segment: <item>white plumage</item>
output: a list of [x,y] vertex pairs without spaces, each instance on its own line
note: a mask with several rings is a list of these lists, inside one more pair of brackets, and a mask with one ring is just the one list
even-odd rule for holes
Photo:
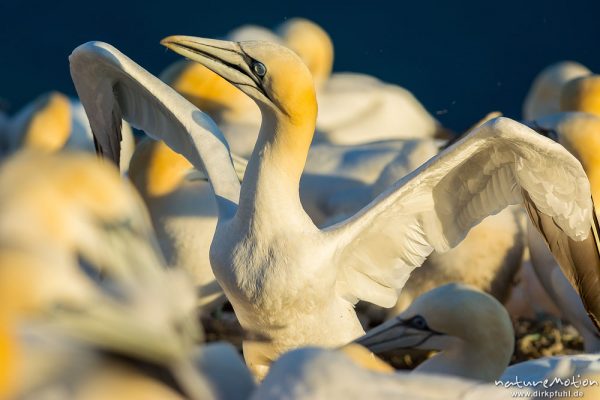
[[[559,145],[504,117],[485,124],[392,186],[350,219],[319,231],[299,205],[298,184],[314,128],[315,108],[314,91],[308,71],[293,53],[277,45],[263,42],[236,43],[186,37],[174,37],[164,41],[172,49],[198,61],[228,78],[258,103],[263,114],[263,126],[241,188],[224,139],[212,121],[177,94],[109,45],[95,42],[80,46],[71,56],[72,76],[104,154],[114,159],[114,120],[122,117],[185,156],[196,168],[206,170],[217,199],[219,218],[211,249],[211,261],[215,275],[232,303],[242,326],[272,338],[270,344],[245,344],[245,358],[257,374],[264,374],[266,365],[286,349],[309,343],[333,346],[346,342],[363,333],[353,309],[353,302],[361,298],[389,308],[411,272],[434,249],[443,251],[459,243],[471,227],[487,216],[522,200],[521,193],[526,192],[539,209],[573,238],[584,239],[589,231],[591,210],[588,182],[579,163]],[[253,62],[261,62],[268,73],[268,82],[258,78]],[[281,92],[289,83],[292,75],[294,89]]]

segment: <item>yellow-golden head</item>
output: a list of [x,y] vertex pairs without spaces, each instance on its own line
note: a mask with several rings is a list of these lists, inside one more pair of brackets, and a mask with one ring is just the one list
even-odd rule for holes
[[193,166],[181,155],[175,152],[167,146],[164,142],[147,138],[139,143],[131,161],[129,173],[130,178],[143,197],[147,197],[154,198],[168,195],[177,189],[184,180],[187,174],[193,170]]
[[600,75],[591,75],[574,79],[565,84],[561,92],[560,103],[561,111],[579,111],[594,114],[600,116]]
[[163,72],[161,79],[172,87],[194,105],[217,120],[222,117],[231,118],[238,118],[256,109],[256,105],[233,85],[201,64],[187,61],[180,61],[172,65]]
[[161,40],[162,44],[180,54],[207,67],[230,82],[256,102],[263,112],[280,113],[284,114],[293,125],[315,124],[317,112],[316,94],[312,77],[307,67],[295,53],[286,47],[274,43],[261,41],[234,42],[183,36],[172,36]]
[[72,129],[72,122],[71,107],[69,99],[61,93],[56,92],[52,92],[41,96],[29,107],[24,111],[24,115],[16,116],[21,119],[18,137],[20,142],[15,145],[26,148],[35,149],[39,151],[50,152],[57,151],[63,148],[68,140]]

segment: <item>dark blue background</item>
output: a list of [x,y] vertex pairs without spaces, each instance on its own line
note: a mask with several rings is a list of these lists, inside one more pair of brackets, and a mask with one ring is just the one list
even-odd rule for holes
[[0,59],[0,94],[13,112],[40,93],[55,89],[74,95],[66,58],[77,45],[90,40],[103,40],[112,44],[153,73],[158,73],[178,56],[165,51],[158,43],[163,36],[181,34],[213,37],[218,36],[243,23],[254,23],[272,27],[287,18],[301,16],[317,21],[330,33],[336,47],[335,70],[364,72],[409,88],[445,125],[460,131],[489,111],[499,110],[512,117],[519,117],[523,98],[533,77],[545,64],[564,59],[574,59],[596,71],[600,71],[600,1],[506,1],[490,2],[475,0],[446,2],[422,1],[394,1],[334,2],[323,0],[288,1],[284,0],[226,1],[75,1],[14,1],[0,0],[2,55]]

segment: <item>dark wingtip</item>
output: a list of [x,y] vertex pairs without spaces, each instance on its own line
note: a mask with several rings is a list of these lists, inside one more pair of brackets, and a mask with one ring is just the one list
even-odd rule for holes
[[522,190],[524,205],[532,223],[540,233],[558,264],[573,288],[577,291],[592,322],[600,334],[600,227],[595,212],[592,213],[593,219],[590,232],[587,238],[582,241],[573,240],[557,225],[551,217],[539,211],[527,192]]

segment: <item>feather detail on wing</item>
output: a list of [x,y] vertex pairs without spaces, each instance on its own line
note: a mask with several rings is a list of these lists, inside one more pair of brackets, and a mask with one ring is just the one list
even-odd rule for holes
[[459,141],[393,185],[351,218],[324,231],[337,242],[339,271],[337,287],[339,294],[350,301],[362,299],[384,306],[392,306],[411,271],[421,265],[432,250],[445,251],[461,242],[470,229],[487,216],[498,212],[509,205],[522,202],[522,190],[526,191],[540,213],[545,215],[567,235],[576,240],[584,240],[589,232],[592,208],[589,184],[580,163],[560,145],[538,135],[526,126],[506,118],[497,118],[475,129]]
[[77,91],[88,116],[99,154],[118,164],[121,137],[120,132],[121,119],[128,121],[131,125],[142,130],[155,139],[162,140],[172,149],[183,156],[195,167],[206,172],[218,197],[226,199],[230,203],[237,204],[239,196],[239,183],[232,162],[227,143],[222,134],[212,120],[168,86],[110,45],[100,42],[90,42],[80,46],[74,50],[70,57],[71,74]]

